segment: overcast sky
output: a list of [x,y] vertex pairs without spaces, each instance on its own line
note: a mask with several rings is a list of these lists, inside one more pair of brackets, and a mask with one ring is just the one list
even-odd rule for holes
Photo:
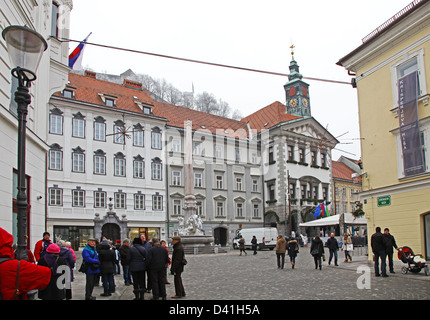
[[[244,0],[219,0],[215,1],[195,0],[121,0],[74,0],[71,16],[70,39],[82,40],[92,31],[89,42],[173,56],[274,72],[287,73],[291,57],[291,44],[295,45],[295,58],[304,77],[320,78],[350,82],[351,78],[344,68],[336,65],[337,61],[362,44],[361,39],[410,3],[413,0],[326,0],[268,0],[264,1]],[[128,69],[157,78],[163,78],[181,91],[191,91],[193,86],[196,94],[206,91],[227,102],[233,110],[238,108],[244,117],[276,101],[285,102],[284,84],[289,80],[285,77],[235,70],[95,47],[86,45],[82,65],[97,72],[120,74]],[[336,148],[347,152],[333,150],[333,159],[337,160],[342,155],[358,159],[360,155],[360,148],[357,99],[356,89],[344,84],[330,84],[318,81],[304,80],[310,84],[309,92],[312,116],[325,127],[341,142]],[[71,42],[70,51],[78,44]]]

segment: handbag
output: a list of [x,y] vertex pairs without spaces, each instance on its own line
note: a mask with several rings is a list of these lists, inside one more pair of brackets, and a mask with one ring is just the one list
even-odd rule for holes
[[183,266],[187,265],[187,261],[184,257],[182,260],[182,265],[185,265]]
[[349,251],[353,251],[353,244],[347,244],[346,250]]
[[88,264],[84,262],[83,261],[78,271],[82,273],[86,273],[88,270]]
[[318,255],[319,251],[318,249],[314,249],[311,251],[311,255],[314,256]]

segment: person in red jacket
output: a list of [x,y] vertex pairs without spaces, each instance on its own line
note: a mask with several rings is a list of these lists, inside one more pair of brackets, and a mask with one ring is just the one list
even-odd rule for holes
[[45,254],[46,250],[46,248],[53,242],[50,240],[50,236],[49,232],[44,232],[43,235],[43,239],[38,241],[35,246],[34,252],[34,256],[36,259],[36,261],[40,261],[38,260]]
[[18,267],[18,260],[15,259],[13,247],[13,239],[12,235],[0,227],[0,259],[4,261],[0,265],[0,292],[3,300],[12,300],[16,299],[23,300],[28,300],[27,293],[31,290],[46,288],[50,281],[51,275],[51,271],[49,268],[33,264],[24,260],[19,260],[19,279],[18,288],[16,288],[16,284]]

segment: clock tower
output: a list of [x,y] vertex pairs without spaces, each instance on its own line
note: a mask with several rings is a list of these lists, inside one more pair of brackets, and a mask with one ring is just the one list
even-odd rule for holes
[[294,47],[292,44],[291,48],[292,59],[289,68],[290,72],[288,76],[289,80],[284,86],[286,94],[286,113],[293,115],[305,117],[310,117],[311,115],[310,105],[309,98],[309,86],[306,82],[302,81],[303,76],[299,72],[299,66],[294,58]]

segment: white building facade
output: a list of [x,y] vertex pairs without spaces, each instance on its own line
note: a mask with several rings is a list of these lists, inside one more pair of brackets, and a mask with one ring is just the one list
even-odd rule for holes
[[[37,77],[30,88],[31,102],[28,109],[27,124],[27,137],[26,166],[28,203],[27,230],[29,248],[33,248],[46,229],[46,201],[45,197],[46,181],[46,153],[48,146],[46,142],[49,98],[53,93],[63,89],[66,84],[69,70],[68,65],[68,44],[59,42],[58,37],[69,37],[69,18],[72,7],[72,1],[66,0],[51,1],[47,0],[37,2],[29,0],[18,1],[12,0],[6,0],[0,2],[0,32],[10,25],[25,25],[41,34],[47,40],[48,48],[44,53],[36,73]],[[16,106],[14,99],[14,93],[17,87],[17,81],[12,77],[10,64],[5,41],[0,38],[0,106],[0,154],[0,174],[1,178],[0,195],[0,226],[17,238],[17,210],[15,204],[17,192],[17,130],[18,124]]]

